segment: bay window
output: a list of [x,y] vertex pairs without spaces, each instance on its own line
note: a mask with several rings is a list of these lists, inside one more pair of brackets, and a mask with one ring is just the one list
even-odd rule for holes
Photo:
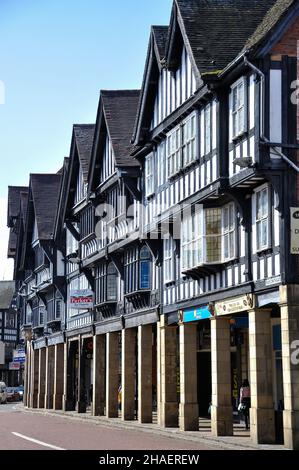
[[145,245],[140,249],[137,247],[132,248],[125,253],[124,263],[125,271],[125,292],[126,294],[134,292],[140,290],[149,290],[151,285],[151,255],[149,249]]
[[204,264],[215,264],[224,262],[234,258],[236,256],[235,249],[235,242],[236,232],[234,204],[232,203],[220,208],[210,208],[204,209],[201,207],[197,207],[195,212],[191,216],[184,218],[182,222],[181,247],[182,271],[193,269]]
[[111,261],[109,264],[103,263],[98,266],[96,270],[95,285],[95,290],[96,304],[102,304],[106,302],[117,301],[118,295],[118,273],[116,267]]
[[269,248],[269,223],[270,219],[269,202],[269,190],[268,186],[263,187],[263,188],[256,192],[256,218],[257,250],[261,250]]
[[204,113],[204,154],[207,155],[211,150],[211,135],[212,137],[211,130],[211,105],[207,105],[205,108]]

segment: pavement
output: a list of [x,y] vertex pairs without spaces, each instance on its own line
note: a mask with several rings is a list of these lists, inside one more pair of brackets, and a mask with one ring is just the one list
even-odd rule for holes
[[162,428],[157,425],[155,415],[153,424],[141,424],[136,421],[123,421],[119,418],[93,417],[90,412],[84,413],[56,411],[40,409],[27,409],[21,403],[0,405],[0,449],[18,450],[25,449],[92,450],[208,450],[286,450],[283,445],[256,445],[251,442],[249,432],[243,429],[243,424],[236,423],[234,427],[234,436],[216,437],[211,435],[209,420],[200,419],[198,432],[183,432],[176,428]]

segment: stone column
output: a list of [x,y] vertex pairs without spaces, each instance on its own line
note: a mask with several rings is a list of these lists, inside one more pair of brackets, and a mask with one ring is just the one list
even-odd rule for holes
[[24,406],[29,406],[30,398],[29,399],[30,391],[30,377],[31,371],[30,367],[31,357],[31,343],[27,341],[26,345],[26,349],[25,370],[25,376],[24,385],[25,383],[24,390],[24,399],[23,397],[24,402]]
[[45,402],[44,407],[47,409],[52,409],[53,407],[53,402],[54,380],[54,346],[50,346],[46,348],[46,363],[45,386]]
[[56,344],[54,347],[54,377],[53,410],[61,410],[62,408],[63,397],[64,377],[64,343],[60,344]]
[[85,413],[86,411],[85,387],[85,359],[84,340],[80,337],[79,336],[78,343],[78,381],[77,398],[76,396],[77,402],[77,409],[78,413]]
[[233,435],[233,418],[232,401],[231,378],[230,324],[229,317],[224,316],[211,319],[211,360],[212,382],[212,395],[211,422],[212,434],[215,436],[229,436]]
[[92,412],[93,416],[104,416],[105,398],[105,335],[95,335],[93,338],[93,389]]
[[136,359],[135,355],[136,349],[136,330],[133,328],[129,329],[123,329],[122,332],[122,392],[121,396],[122,400],[121,413],[123,420],[133,420],[135,416],[135,373]]
[[180,347],[180,394],[179,419],[180,429],[184,431],[199,430],[198,402],[197,401],[197,323],[191,323],[183,324],[183,323],[179,325]]
[[111,418],[118,417],[118,396],[119,374],[119,332],[110,332],[106,334],[106,416]]
[[287,448],[299,450],[299,312],[299,285],[280,286],[281,327],[282,337],[282,356],[283,378],[284,400],[283,422],[284,430],[284,443]]
[[39,351],[33,349],[32,344],[31,346],[31,370],[30,391],[30,407],[33,408],[37,408],[38,405],[37,401],[38,395],[38,386],[39,364]]
[[178,427],[178,411],[177,388],[177,328],[174,326],[167,326],[167,319],[165,315],[161,315],[160,320],[159,332],[160,336],[160,401],[158,421],[160,426],[165,427]]
[[74,371],[75,357],[77,349],[77,341],[68,341],[67,339],[64,345],[64,381],[63,404],[63,411],[71,411],[75,410],[75,406],[76,400],[74,388]]
[[152,325],[140,325],[138,328],[138,419],[140,423],[152,423]]
[[157,415],[158,423],[160,423],[161,409],[161,334],[160,321],[158,321],[157,324],[157,349],[156,353],[157,355],[156,359],[157,363]]
[[46,348],[42,348],[38,350],[39,354],[39,366],[38,387],[38,408],[43,408],[45,403],[45,381],[46,361]]
[[257,444],[268,443],[275,443],[275,418],[273,404],[273,386],[272,363],[271,320],[271,310],[253,309],[248,312],[249,316],[249,350],[250,372],[251,405],[250,414],[250,431],[252,440]]

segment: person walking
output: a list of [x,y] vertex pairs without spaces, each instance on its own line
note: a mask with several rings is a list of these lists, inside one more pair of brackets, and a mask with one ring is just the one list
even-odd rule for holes
[[250,429],[249,428],[249,422],[248,424],[249,418],[249,411],[251,404],[251,399],[250,388],[249,383],[247,379],[245,379],[242,384],[241,388],[240,389],[240,409],[243,414],[244,417],[246,430]]

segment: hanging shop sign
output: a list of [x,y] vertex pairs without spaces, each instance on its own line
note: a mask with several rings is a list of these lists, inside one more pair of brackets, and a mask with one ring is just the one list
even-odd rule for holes
[[205,306],[207,307],[196,308],[184,311],[183,314],[183,321],[184,323],[206,319],[208,319],[212,316],[210,306]]
[[24,363],[26,357],[25,350],[20,348],[13,351],[13,362],[16,363]]
[[20,363],[18,362],[10,362],[9,365],[9,370],[20,370]]
[[217,316],[233,314],[236,313],[249,310],[249,309],[253,308],[253,298],[252,294],[248,294],[243,296],[242,296],[215,303],[215,308],[216,314]]
[[293,207],[291,208],[290,209],[290,219],[291,239],[290,248],[291,254],[299,254],[299,208],[295,208]]
[[80,289],[78,290],[73,290],[70,292],[70,296],[69,307],[73,309],[92,309],[94,305],[94,298],[93,291],[89,289]]

